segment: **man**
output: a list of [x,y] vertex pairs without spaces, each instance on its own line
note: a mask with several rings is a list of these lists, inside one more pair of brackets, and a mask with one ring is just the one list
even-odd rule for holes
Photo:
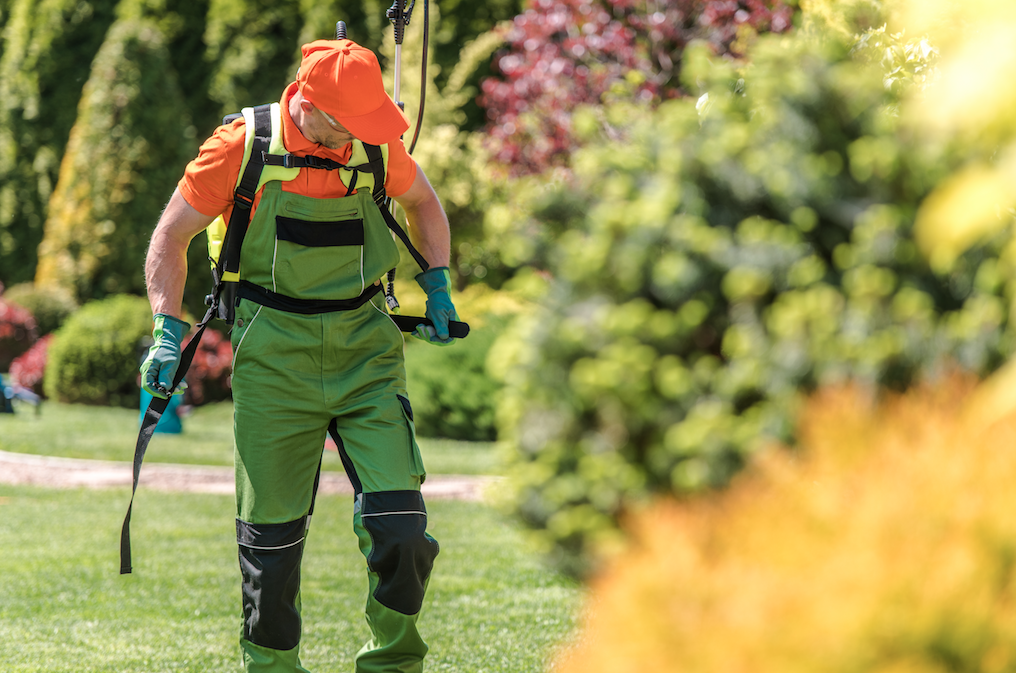
[[[398,261],[398,252],[368,188],[350,189],[363,172],[291,167],[259,187],[241,255],[241,281],[232,336],[237,525],[244,617],[241,645],[246,671],[306,671],[300,664],[300,566],[326,431],[336,438],[343,463],[355,489],[354,527],[368,567],[369,591],[365,615],[373,636],[356,657],[357,672],[420,671],[427,648],[415,626],[438,545],[426,532],[426,512],[419,488],[425,476],[406,394],[402,334],[388,316],[378,290],[381,276]],[[348,166],[367,143],[387,150],[386,190],[406,210],[411,240],[431,266],[416,278],[428,294],[427,313],[435,327],[415,334],[437,343],[449,342],[447,322],[457,318],[448,293],[450,239],[447,218],[423,171],[407,154],[400,138],[409,125],[385,91],[376,55],[348,40],[320,40],[304,46],[296,81],[285,88],[272,135],[294,157],[313,156]],[[142,369],[145,389],[164,398],[176,370],[181,341],[190,326],[181,319],[188,242],[222,213],[228,221],[245,152],[251,154],[245,119],[217,129],[187,168],[154,231],[146,263],[146,278],[155,321],[155,342]],[[304,308],[323,304],[342,306],[322,312]]]

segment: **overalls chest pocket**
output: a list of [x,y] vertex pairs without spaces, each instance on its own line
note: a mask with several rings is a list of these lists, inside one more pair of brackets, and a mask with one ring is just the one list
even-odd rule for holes
[[355,199],[350,199],[352,207],[344,209],[328,209],[300,208],[299,204],[287,203],[275,217],[276,235],[272,266],[274,291],[290,296],[311,299],[346,299],[358,296],[374,280],[364,277],[365,247],[365,229],[363,215]]

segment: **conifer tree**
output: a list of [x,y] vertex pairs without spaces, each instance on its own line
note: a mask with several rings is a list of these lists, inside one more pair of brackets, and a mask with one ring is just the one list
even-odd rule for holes
[[208,13],[206,35],[207,47],[206,60],[214,65],[210,83],[210,95],[219,105],[219,115],[240,111],[243,107],[276,101],[280,98],[284,86],[294,80],[300,52],[298,41],[302,24],[299,0],[211,0]]
[[120,19],[114,24],[95,59],[60,170],[60,178],[51,201],[44,240],[41,245],[37,284],[55,284],[71,289],[81,301],[121,292],[144,294],[143,264],[149,235],[184,168],[196,149],[195,134],[171,64],[164,36],[155,23],[146,19]]
[[116,10],[116,19],[149,19],[155,22],[163,34],[182,94],[199,137],[206,137],[221,120],[217,105],[209,95],[209,82],[214,68],[206,59],[206,45],[205,36],[210,0],[189,0],[185,2],[172,2],[168,0],[120,0]]
[[8,286],[33,278],[37,261],[36,250],[43,234],[47,202],[50,197],[90,65],[113,18],[115,0],[6,0],[0,3],[0,18],[3,22],[2,54],[0,58],[0,281]]

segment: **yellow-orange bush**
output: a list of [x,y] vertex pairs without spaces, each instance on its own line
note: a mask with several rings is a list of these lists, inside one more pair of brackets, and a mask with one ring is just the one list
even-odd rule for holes
[[814,399],[802,418],[802,453],[768,452],[729,492],[715,500],[658,504],[632,519],[633,546],[593,582],[589,613],[580,640],[560,657],[555,669],[565,673],[690,672],[726,673],[1016,671],[1016,416],[988,424],[977,420],[978,399],[970,381],[955,379],[876,406],[856,390],[825,391]]

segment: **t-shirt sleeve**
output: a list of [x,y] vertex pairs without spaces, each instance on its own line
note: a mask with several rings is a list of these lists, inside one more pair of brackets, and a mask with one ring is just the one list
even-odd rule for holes
[[182,177],[178,183],[179,192],[191,206],[206,216],[213,217],[221,214],[232,206],[235,187],[243,157],[244,149],[245,123],[241,120],[237,120],[228,126],[219,127],[200,147],[197,157],[188,164]]
[[387,195],[395,199],[408,191],[416,178],[417,164],[408,153],[401,139],[389,144],[388,168],[385,186]]

